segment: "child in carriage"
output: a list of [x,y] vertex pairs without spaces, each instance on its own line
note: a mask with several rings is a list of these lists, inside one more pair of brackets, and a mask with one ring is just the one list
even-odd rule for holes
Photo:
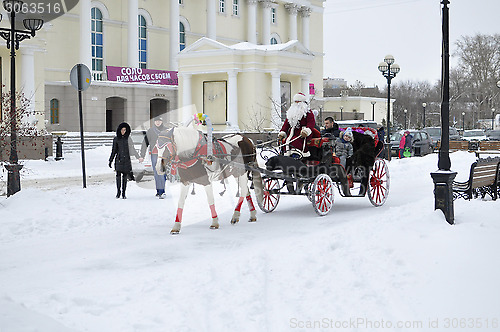
[[341,165],[345,168],[346,166],[346,160],[353,155],[353,144],[352,146],[353,138],[352,130],[349,126],[345,131],[339,134],[339,138],[335,141],[333,149],[334,153],[340,160]]

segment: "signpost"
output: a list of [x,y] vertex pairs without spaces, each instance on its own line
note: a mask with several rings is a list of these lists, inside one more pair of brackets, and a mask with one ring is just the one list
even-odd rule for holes
[[70,73],[70,81],[73,87],[74,87],[78,90],[79,108],[80,131],[81,141],[81,150],[82,166],[83,188],[86,188],[86,181],[85,162],[84,143],[83,122],[82,99],[82,91],[86,90],[90,86],[91,82],[91,73],[89,69],[86,65],[82,64],[76,64],[72,69]]

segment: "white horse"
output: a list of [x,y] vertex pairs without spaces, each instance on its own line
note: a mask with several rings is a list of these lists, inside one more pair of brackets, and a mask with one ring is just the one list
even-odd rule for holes
[[[211,229],[219,229],[218,217],[215,209],[212,182],[222,180],[233,175],[237,180],[240,191],[239,199],[230,222],[234,224],[239,221],[241,205],[246,197],[250,212],[250,221],[256,221],[256,212],[248,186],[247,169],[257,166],[255,145],[246,137],[239,134],[228,135],[218,140],[214,140],[212,144],[212,153],[207,151],[207,141],[203,134],[197,130],[187,127],[177,127],[168,131],[160,133],[156,146],[158,150],[158,159],[155,166],[158,174],[165,174],[166,164],[171,164],[171,168],[180,175],[181,190],[175,222],[170,234],[179,234],[181,227],[182,215],[189,186],[192,183],[203,185],[205,189],[212,219]],[[257,199],[262,201],[262,180],[260,172],[253,170],[253,179]]]

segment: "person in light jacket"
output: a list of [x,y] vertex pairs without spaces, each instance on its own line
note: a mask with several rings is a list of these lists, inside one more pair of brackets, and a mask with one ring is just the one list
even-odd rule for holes
[[353,147],[352,143],[354,138],[353,137],[352,130],[349,126],[344,132],[340,132],[339,137],[335,142],[334,146],[334,150],[335,156],[339,157],[341,165],[345,168],[346,166],[346,160],[353,155]]
[[159,134],[163,131],[167,129],[163,124],[163,119],[159,116],[154,119],[154,125],[147,131],[145,136],[141,147],[140,158],[141,163],[144,159],[149,145],[149,147],[151,154],[151,161],[153,169],[156,189],[156,197],[163,199],[165,196],[165,190],[166,174],[160,175],[157,173],[155,165],[156,165],[158,157],[158,153],[155,147]]

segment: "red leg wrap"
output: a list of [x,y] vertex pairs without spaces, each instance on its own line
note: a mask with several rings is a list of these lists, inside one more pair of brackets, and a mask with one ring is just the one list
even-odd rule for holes
[[183,210],[182,208],[178,208],[177,211],[176,218],[175,222],[182,222],[182,216]]
[[247,201],[250,211],[254,211],[255,209],[251,196],[252,195],[247,195],[246,197]]
[[211,206],[210,204],[210,209],[212,214],[212,218],[217,218],[217,214],[215,209],[215,205],[213,203]]
[[240,212],[242,204],[244,199],[243,197],[239,197],[239,200],[235,209],[235,211],[236,211]]

